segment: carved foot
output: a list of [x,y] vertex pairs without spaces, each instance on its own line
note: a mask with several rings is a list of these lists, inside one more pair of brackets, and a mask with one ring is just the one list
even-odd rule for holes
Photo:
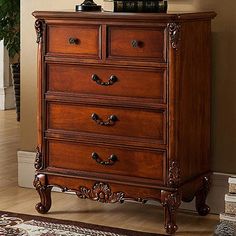
[[206,204],[203,205],[197,208],[198,213],[200,216],[204,216],[208,215],[210,211],[210,207]]
[[173,234],[177,231],[178,227],[176,224],[176,212],[179,207],[181,203],[181,194],[178,192],[174,192],[162,191],[161,194],[161,202],[164,208],[165,226],[166,232],[169,234]]
[[35,207],[35,209],[39,212],[37,213],[43,214],[47,213],[49,210],[51,206],[45,205],[44,205],[40,202],[36,204]]
[[209,177],[204,177],[203,180],[202,186],[200,188],[197,192],[196,195],[196,209],[199,215],[204,216],[206,216],[210,211],[210,210],[209,206],[205,203],[207,196],[208,193],[210,188],[210,184]]
[[51,206],[51,191],[52,187],[46,185],[46,176],[42,174],[35,175],[34,186],[38,192],[40,196],[41,202],[37,204],[36,205],[35,207],[38,212],[42,214],[44,214],[48,212]]
[[165,225],[166,233],[171,234],[171,235],[175,233],[178,229],[178,227],[175,223],[174,225],[170,223],[167,223],[167,225]]

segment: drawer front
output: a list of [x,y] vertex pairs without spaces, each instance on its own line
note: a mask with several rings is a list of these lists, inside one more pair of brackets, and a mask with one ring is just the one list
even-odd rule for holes
[[89,172],[94,172],[127,176],[147,178],[163,180],[163,176],[165,161],[165,155],[166,155],[164,151],[157,151],[153,152],[149,151],[143,151],[127,149],[107,147],[93,146],[77,143],[60,141],[50,140],[48,142],[48,166],[50,167],[66,169]]
[[152,138],[161,143],[165,143],[166,137],[165,138],[166,126],[166,112],[163,110],[158,110],[154,112],[135,109],[107,108],[103,107],[91,106],[73,105],[57,103],[48,103],[48,128],[51,129],[81,132],[87,132],[101,134],[120,136],[140,138]]
[[150,71],[146,71],[138,69],[94,67],[88,67],[77,65],[48,64],[47,74],[48,72],[48,91],[55,91],[73,93],[90,94],[115,96],[153,99],[157,102],[162,103],[166,102],[166,73],[165,69],[158,69]]
[[117,58],[121,58],[130,60],[132,57],[135,61],[138,60],[145,60],[159,62],[166,62],[166,52],[165,27],[153,28],[148,28],[126,27],[118,26],[120,27],[112,26],[108,26],[108,58],[113,59]]
[[100,31],[100,26],[82,25],[71,26],[69,25],[48,25],[48,45],[47,52],[50,53],[65,54],[69,54],[76,55],[81,57],[96,58],[100,57]]

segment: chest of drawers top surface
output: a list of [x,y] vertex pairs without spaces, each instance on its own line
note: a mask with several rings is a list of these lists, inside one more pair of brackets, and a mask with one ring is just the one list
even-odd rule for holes
[[95,20],[99,21],[100,20],[105,20],[106,22],[111,21],[115,21],[119,20],[124,21],[131,21],[140,22],[144,21],[157,22],[163,22],[172,21],[172,22],[188,20],[211,19],[215,17],[216,13],[212,11],[204,12],[169,12],[164,14],[160,13],[126,13],[104,12],[84,12],[64,11],[35,11],[32,13],[35,18],[42,19],[57,19],[55,18],[62,19],[76,19]]

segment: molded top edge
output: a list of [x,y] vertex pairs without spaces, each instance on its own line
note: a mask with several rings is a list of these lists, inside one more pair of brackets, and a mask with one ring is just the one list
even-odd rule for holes
[[85,19],[117,19],[124,20],[128,19],[130,20],[134,19],[139,21],[148,20],[159,20],[168,21],[172,20],[179,21],[185,20],[202,19],[213,19],[216,15],[216,13],[212,11],[206,12],[179,12],[157,13],[137,13],[103,12],[86,12],[64,11],[35,11],[31,14],[36,18],[54,19],[58,18]]

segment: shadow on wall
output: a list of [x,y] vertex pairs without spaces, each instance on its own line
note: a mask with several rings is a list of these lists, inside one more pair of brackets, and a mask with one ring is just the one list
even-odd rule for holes
[[236,159],[235,161],[236,149],[236,104],[236,79],[236,62],[234,58],[236,54],[236,51],[234,45],[236,41],[236,28],[234,33],[224,29],[220,32],[213,32],[212,68],[212,110],[212,136],[213,154],[212,165],[214,171],[228,173],[235,173]]

